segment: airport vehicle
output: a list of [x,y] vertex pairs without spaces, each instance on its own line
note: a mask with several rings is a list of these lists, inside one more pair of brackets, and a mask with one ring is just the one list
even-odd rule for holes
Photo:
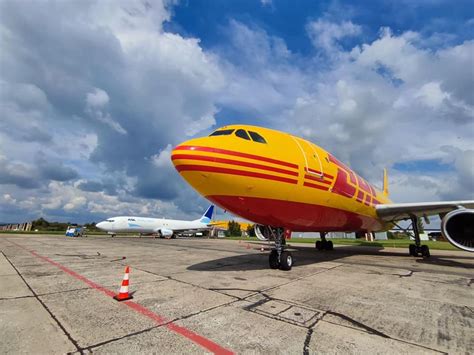
[[293,255],[285,249],[285,231],[303,232],[307,231],[320,232],[321,239],[315,245],[318,250],[329,250],[333,248],[332,242],[325,239],[326,232],[335,231],[366,233],[387,230],[401,220],[411,220],[415,241],[409,248],[410,255],[429,257],[429,247],[421,244],[417,223],[419,218],[437,214],[442,218],[442,233],[453,245],[464,250],[474,252],[474,201],[393,204],[389,199],[387,171],[384,171],[383,191],[378,190],[327,151],[308,141],[287,133],[260,127],[244,125],[233,125],[217,129],[207,137],[192,139],[174,148],[171,158],[177,170],[186,181],[202,195],[220,207],[257,224],[256,233],[261,239],[273,239],[276,247],[271,252],[269,258],[270,268],[288,270],[293,266]]
[[157,235],[161,238],[167,237],[172,238],[176,237],[176,233],[187,231],[200,231],[209,229],[212,227],[210,223],[214,212],[214,205],[210,205],[201,218],[191,221],[166,219],[164,218],[153,218],[130,216],[126,216],[112,217],[95,225],[96,227],[107,232],[113,236],[114,236],[118,233],[129,233],[150,234]]
[[69,237],[80,237],[87,236],[85,233],[86,228],[84,227],[80,227],[76,225],[71,225],[73,226],[68,226],[66,231],[65,235]]

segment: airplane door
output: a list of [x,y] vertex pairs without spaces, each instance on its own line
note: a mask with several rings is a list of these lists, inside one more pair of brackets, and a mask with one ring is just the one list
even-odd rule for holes
[[307,174],[316,176],[320,178],[324,177],[323,176],[323,168],[321,160],[313,144],[305,140],[292,136],[295,142],[298,146],[303,155],[305,163],[305,171]]

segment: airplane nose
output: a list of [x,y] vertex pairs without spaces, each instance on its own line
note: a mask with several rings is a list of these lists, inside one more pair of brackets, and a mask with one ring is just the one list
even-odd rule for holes
[[96,227],[102,230],[104,230],[105,224],[105,222],[100,222],[96,224]]
[[206,137],[189,140],[180,144],[173,149],[171,153],[171,159],[176,169],[185,180],[195,189],[199,192],[201,192],[203,186],[209,183],[209,179],[214,159],[212,156],[213,149],[208,142]]

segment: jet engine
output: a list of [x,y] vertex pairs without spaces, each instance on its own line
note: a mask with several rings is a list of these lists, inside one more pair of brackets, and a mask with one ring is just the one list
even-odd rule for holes
[[173,230],[168,229],[164,228],[163,228],[159,230],[159,233],[161,237],[171,237],[173,234]]
[[442,218],[441,229],[442,234],[450,243],[459,248],[467,251],[474,252],[474,209],[457,209],[448,213]]
[[270,228],[267,226],[256,224],[255,223],[254,229],[256,237],[260,240],[265,241],[272,240],[274,239]]

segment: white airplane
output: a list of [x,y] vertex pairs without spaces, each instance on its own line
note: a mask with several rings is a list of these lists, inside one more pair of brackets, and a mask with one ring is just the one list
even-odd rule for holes
[[201,218],[193,221],[176,220],[129,216],[122,216],[110,218],[104,221],[97,223],[96,227],[107,232],[112,235],[112,237],[119,233],[139,233],[140,235],[145,234],[155,234],[162,238],[168,237],[175,238],[175,233],[179,232],[195,230],[203,230],[208,229],[212,226],[210,224],[214,210],[214,205],[210,205]]

